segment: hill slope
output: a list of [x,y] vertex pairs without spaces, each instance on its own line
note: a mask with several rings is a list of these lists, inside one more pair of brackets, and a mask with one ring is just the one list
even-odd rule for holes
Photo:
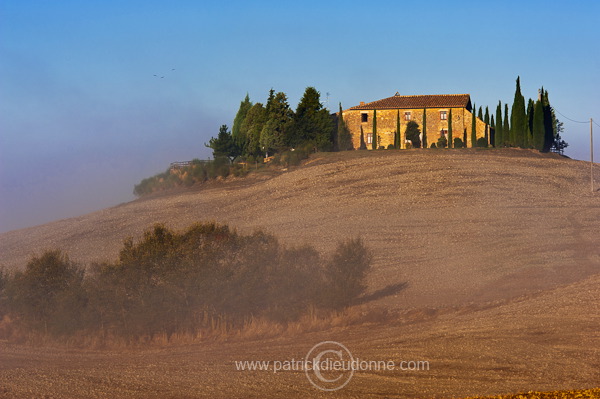
[[503,298],[578,280],[599,270],[600,237],[594,234],[595,225],[600,218],[600,197],[589,192],[588,171],[586,163],[520,150],[497,151],[405,151],[359,152],[318,155],[304,167],[264,180],[256,176],[247,180],[219,183],[200,189],[136,201],[79,217],[0,235],[0,264],[8,268],[23,267],[30,255],[46,248],[62,248],[79,262],[115,259],[125,236],[138,236],[153,223],[162,222],[173,227],[184,227],[197,220],[216,220],[245,231],[261,228],[273,233],[289,244],[310,243],[325,251],[331,248],[331,241],[360,235],[375,252],[375,263],[370,285],[374,291],[390,284],[408,282],[408,287],[389,304],[396,306],[433,306]]
[[[261,227],[290,244],[310,243],[325,251],[332,249],[332,241],[360,235],[374,251],[374,264],[369,283],[371,299],[361,311],[384,316],[371,322],[276,338],[195,345],[129,352],[33,349],[0,343],[0,397],[30,397],[32,392],[57,397],[278,397],[283,399],[321,396],[301,372],[236,372],[235,361],[300,359],[319,341],[334,340],[344,343],[358,358],[373,360],[427,360],[432,368],[425,372],[358,372],[344,389],[321,397],[394,397],[401,398],[474,396],[526,391],[590,388],[600,382],[600,237],[596,232],[600,217],[600,194],[589,192],[589,164],[521,150],[469,151],[387,151],[316,155],[304,167],[267,178],[256,175],[247,179],[212,184],[202,188],[140,200],[87,215],[0,235],[0,262],[10,268],[22,267],[31,253],[47,248],[63,247],[74,259],[86,262],[116,257],[124,235],[138,236],[155,221],[175,227],[184,227],[197,220],[215,219],[247,232]],[[387,289],[401,283],[406,283],[401,290]]]

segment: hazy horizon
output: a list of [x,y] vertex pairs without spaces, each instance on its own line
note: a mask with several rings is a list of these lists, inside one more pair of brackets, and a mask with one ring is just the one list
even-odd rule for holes
[[[334,113],[340,101],[345,108],[395,94],[470,94],[473,102],[494,111],[498,101],[512,103],[516,76],[520,76],[524,98],[536,98],[538,88],[544,86],[555,109],[570,118],[584,122],[594,117],[600,123],[600,99],[597,94],[600,54],[592,51],[598,39],[594,24],[600,5],[592,1],[564,4],[538,1],[523,3],[512,1],[496,4],[464,2],[451,8],[439,1],[407,6],[393,2],[367,6],[351,2],[287,4],[276,2],[209,4],[190,2],[101,2],[42,4],[26,1],[7,1],[0,5],[0,150],[0,232],[27,227],[108,207],[134,199],[132,187],[144,178],[165,170],[170,162],[210,157],[211,153],[204,145],[223,123],[230,127],[241,100],[248,93],[252,102],[265,102],[270,87],[286,93],[294,110],[306,86],[315,86]],[[578,124],[558,115],[565,128],[563,138],[570,144],[565,154],[575,159],[589,160],[589,123]],[[596,133],[595,150],[599,155],[600,141]]]

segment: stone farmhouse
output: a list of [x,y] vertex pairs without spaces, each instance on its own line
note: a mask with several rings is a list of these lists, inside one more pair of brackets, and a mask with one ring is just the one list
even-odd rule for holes
[[[448,118],[452,109],[452,124],[453,138],[460,138],[467,147],[473,147],[471,136],[472,118],[476,117],[471,102],[469,94],[433,95],[423,95],[401,96],[397,92],[394,96],[367,103],[362,102],[357,106],[342,111],[343,118],[352,134],[354,148],[360,148],[361,127],[368,150],[372,148],[373,128],[373,116],[376,109],[377,127],[377,145],[387,148],[390,144],[394,145],[394,138],[397,127],[397,118],[400,117],[400,140],[401,148],[407,148],[407,143],[405,137],[406,124],[410,121],[415,121],[422,131],[424,111],[426,116],[427,140],[429,145],[436,142],[443,134],[448,139]],[[490,129],[482,119],[476,118],[476,138],[484,137],[490,143]]]

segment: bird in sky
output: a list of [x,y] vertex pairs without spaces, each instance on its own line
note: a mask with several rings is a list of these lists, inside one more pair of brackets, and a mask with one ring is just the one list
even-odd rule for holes
[[[152,76],[162,79],[166,78],[165,77],[164,75],[158,76],[160,75],[155,74]],[[175,68],[172,68],[171,71],[175,71]]]

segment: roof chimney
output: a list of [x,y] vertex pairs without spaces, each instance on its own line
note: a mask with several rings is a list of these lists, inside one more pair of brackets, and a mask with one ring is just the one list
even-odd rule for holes
[[400,93],[397,91],[395,94],[395,96],[400,96]]
[[362,101],[360,102],[360,106],[362,106],[366,104],[364,103],[366,102]]

